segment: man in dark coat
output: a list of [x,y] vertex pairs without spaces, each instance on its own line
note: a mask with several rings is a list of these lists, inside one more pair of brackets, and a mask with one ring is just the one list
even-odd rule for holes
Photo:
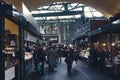
[[44,74],[44,63],[46,59],[45,56],[45,51],[41,48],[39,48],[37,54],[37,64],[41,62],[42,63],[41,68],[41,74],[45,75]]
[[98,68],[97,67],[98,64],[97,63],[98,56],[98,52],[96,48],[97,44],[95,42],[93,47],[91,47],[90,51],[90,55],[91,65],[92,69]]
[[73,59],[73,50],[72,49],[68,47],[66,51],[66,54],[65,61],[67,65],[67,67],[68,75],[71,71]]
[[105,52],[103,50],[99,52],[99,59],[98,64],[99,62],[99,67],[98,67],[101,72],[104,72],[105,64]]

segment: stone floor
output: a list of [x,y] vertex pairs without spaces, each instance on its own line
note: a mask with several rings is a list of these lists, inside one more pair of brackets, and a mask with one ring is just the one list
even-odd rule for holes
[[27,77],[26,80],[118,80],[116,79],[111,79],[104,74],[97,71],[94,71],[89,68],[91,67],[87,67],[89,66],[85,64],[80,61],[78,61],[78,65],[77,69],[72,69],[71,75],[70,73],[68,76],[67,71],[66,63],[64,61],[64,57],[62,60],[62,63],[58,65],[58,66],[53,73],[49,73],[48,70],[48,68],[46,64],[45,67],[45,74],[46,75],[42,76],[39,74],[38,74],[34,71],[33,70],[32,74]]

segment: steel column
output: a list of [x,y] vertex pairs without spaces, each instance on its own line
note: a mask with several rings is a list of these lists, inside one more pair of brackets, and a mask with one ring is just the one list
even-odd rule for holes
[[0,3],[0,80],[5,80],[5,56],[3,51],[4,49],[4,35],[5,25],[5,21],[4,8],[2,3]]
[[24,80],[25,78],[25,74],[24,70],[25,72],[25,67],[24,54],[24,30],[22,22],[20,22],[19,29],[19,51],[20,57],[19,55],[20,61],[20,65],[19,63],[20,67],[20,80]]

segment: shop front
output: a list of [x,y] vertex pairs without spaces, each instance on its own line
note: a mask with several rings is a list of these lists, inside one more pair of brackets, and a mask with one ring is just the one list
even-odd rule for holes
[[13,9],[12,5],[9,5],[5,3],[0,2],[0,34],[1,32],[0,37],[0,65],[1,63],[0,68],[0,80],[22,80],[24,78],[23,74],[24,76],[23,64],[24,62],[22,58],[23,52],[23,43],[22,39],[24,39],[23,36],[23,32],[22,34],[23,30],[23,25],[20,21],[20,17],[19,19],[15,16],[13,16]]
[[[5,32],[4,43],[5,57],[5,80],[8,80],[16,78],[18,75],[18,67],[19,61],[18,57],[19,53],[19,25],[18,25],[15,23],[6,18],[5,19]],[[12,72],[12,76],[11,74]]]
[[108,24],[101,27],[90,32],[89,35],[91,39],[91,44],[93,44],[95,42],[99,42],[102,49],[103,50],[104,50],[106,54],[104,55],[106,55],[105,62],[105,70],[106,74],[108,74],[118,76],[120,75],[120,70],[119,72],[120,68],[120,32],[119,27],[120,29],[120,24],[118,23],[119,24],[114,24],[110,23],[112,24]]
[[[0,79],[3,80],[10,80],[15,79],[17,75],[16,74],[16,69],[17,61],[16,54],[18,46],[17,47],[18,43],[17,45],[18,38],[17,40],[18,36],[18,26],[12,22],[8,19],[7,18],[7,11],[9,11],[9,13],[12,13],[12,6],[9,5],[9,6],[5,4],[1,3],[0,4],[1,9],[0,14],[0,19],[1,17],[0,24],[1,24],[0,26],[1,30],[0,28],[1,32],[0,30],[1,34],[0,39],[1,44],[0,48],[1,46],[0,52],[1,50],[0,54],[1,60],[0,59],[1,63],[0,61],[1,65],[0,70],[1,72],[0,77],[1,75]],[[15,31],[11,30],[13,29],[17,30]]]
[[[0,80],[24,80],[27,73],[28,74],[30,72],[33,66],[32,59],[32,55],[26,53],[25,48],[25,43],[28,42],[28,46],[36,45],[37,43],[37,42],[41,36],[37,29],[29,22],[26,19],[22,14],[18,12],[16,8],[15,8],[11,5],[9,5],[5,3],[0,2]],[[29,36],[27,35],[28,38],[25,38],[25,32],[26,30],[29,34]]]

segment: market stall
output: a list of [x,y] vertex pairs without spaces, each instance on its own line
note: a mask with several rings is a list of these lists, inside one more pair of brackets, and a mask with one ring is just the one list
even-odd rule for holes
[[4,51],[5,55],[5,80],[14,79],[16,78],[17,80],[18,72],[18,67],[19,61],[18,57],[19,53],[18,54],[19,50],[19,25],[10,20],[11,19],[5,18],[5,32],[4,43],[4,47],[5,53]]
[[107,56],[105,60],[105,73],[111,75],[119,76],[120,74],[120,70],[119,72],[120,68],[120,57],[119,59],[120,51],[119,53],[120,49],[120,30],[119,32],[120,25],[119,23],[115,24],[111,23],[112,24],[108,24],[101,27],[97,27],[99,28],[92,30],[93,31],[89,32],[89,35],[91,39],[91,44],[95,42],[96,41],[98,41],[101,45],[102,48],[105,52]]

